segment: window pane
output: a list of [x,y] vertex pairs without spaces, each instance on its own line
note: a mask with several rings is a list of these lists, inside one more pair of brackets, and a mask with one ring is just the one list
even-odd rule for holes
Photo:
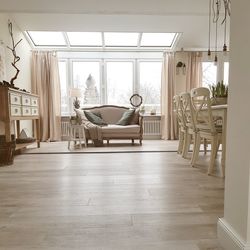
[[60,78],[61,96],[61,114],[64,115],[68,115],[70,112],[69,105],[69,101],[67,85],[67,63],[64,61],[59,61],[59,74]]
[[79,88],[83,90],[83,97],[79,99],[81,102],[81,106],[91,104],[100,104],[100,63],[98,62],[75,62],[77,61],[73,62],[73,85],[75,88]]
[[137,46],[138,42],[138,38],[139,34],[137,33],[121,33],[109,32],[105,32],[104,35],[104,42],[105,46]]
[[209,87],[209,85],[216,84],[217,80],[217,66],[215,66],[213,62],[203,62],[202,65],[202,85],[205,87]]
[[161,73],[162,63],[160,62],[140,62],[139,64],[140,76],[140,94],[143,98],[143,105],[144,105],[147,112],[155,108],[157,112],[160,112],[160,107],[161,85]]
[[70,45],[75,46],[102,46],[102,36],[100,32],[67,32],[67,35],[69,39]]
[[127,105],[129,104],[129,100],[133,92],[133,62],[107,62],[107,92],[108,104],[112,104]]
[[227,84],[229,83],[229,62],[224,62],[224,83]]
[[174,44],[173,43],[176,36],[176,33],[143,33],[142,36],[141,42],[141,46],[157,46],[170,47]]
[[55,32],[37,31],[30,31],[26,32],[28,33],[31,39],[35,46],[66,46],[66,43],[63,35],[62,32]]

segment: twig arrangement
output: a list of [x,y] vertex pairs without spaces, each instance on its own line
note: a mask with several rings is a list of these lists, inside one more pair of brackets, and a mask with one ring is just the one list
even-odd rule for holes
[[21,39],[16,43],[15,43],[13,35],[12,22],[9,21],[8,24],[9,33],[11,37],[12,43],[12,47],[7,46],[7,48],[11,50],[14,58],[13,57],[13,62],[10,64],[16,69],[16,73],[15,76],[11,78],[10,83],[12,85],[14,85],[14,81],[16,80],[20,70],[19,69],[16,65],[16,64],[20,59],[19,55],[18,57],[16,53],[16,48],[18,44],[23,40]]

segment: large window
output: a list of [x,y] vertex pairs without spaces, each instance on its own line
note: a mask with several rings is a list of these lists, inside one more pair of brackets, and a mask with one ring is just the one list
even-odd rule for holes
[[154,108],[159,114],[160,110],[161,82],[161,71],[162,63],[160,60],[152,59],[112,59],[107,58],[91,59],[77,59],[71,58],[69,59],[60,59],[59,64],[59,69],[61,84],[61,107],[62,115],[71,115],[74,106],[72,105],[74,97],[69,97],[70,89],[73,88],[80,88],[82,95],[82,99],[80,97],[81,107],[87,107],[105,104],[111,104],[131,107],[130,98],[133,94],[138,93],[143,97],[143,105],[145,106],[146,112],[150,112]]
[[203,62],[202,65],[202,85],[205,87],[209,87],[211,85],[216,84],[217,80],[217,66],[212,62]]
[[96,104],[94,105],[100,104],[100,94],[101,96],[100,89],[100,62],[73,61],[72,65],[73,77],[73,87],[82,89],[83,93],[82,92],[83,96],[81,99],[81,105]]
[[139,63],[140,81],[139,92],[140,94],[143,98],[143,103],[147,111],[149,111],[152,109],[156,109],[159,113],[160,109],[160,105],[161,87],[161,71],[162,63],[160,62],[141,62]]
[[229,62],[224,62],[224,75],[223,80],[224,78],[224,83],[227,84],[229,83]]
[[133,62],[108,62],[106,63],[107,71],[107,102],[108,104],[112,104],[127,105],[131,96],[133,93]]

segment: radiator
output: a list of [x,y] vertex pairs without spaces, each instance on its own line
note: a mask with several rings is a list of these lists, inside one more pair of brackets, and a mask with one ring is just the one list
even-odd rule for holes
[[151,119],[155,117],[153,117],[149,119],[148,120],[145,116],[143,122],[143,138],[146,139],[160,139],[161,137],[161,121],[158,117],[158,119]]
[[61,134],[62,140],[67,138],[69,135],[70,125],[69,121],[61,121]]
[[[152,117],[148,116],[150,117],[144,117],[143,122],[143,138],[146,139],[160,139],[161,137],[161,121],[159,118],[161,117],[155,117],[157,118]],[[69,135],[70,124],[69,121],[62,121],[61,124],[61,130],[62,140],[67,138]]]

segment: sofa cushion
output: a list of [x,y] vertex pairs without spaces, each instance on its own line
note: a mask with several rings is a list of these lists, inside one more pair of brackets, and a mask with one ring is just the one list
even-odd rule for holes
[[107,125],[109,126],[102,127],[102,133],[103,135],[108,134],[130,134],[139,133],[140,131],[140,126],[138,125],[126,125],[128,126],[117,125],[111,124],[113,125]]
[[107,123],[100,117],[101,115],[93,113],[94,112],[88,111],[84,111],[84,113],[88,120],[93,123],[97,125],[107,125]]
[[135,109],[135,111],[133,117],[130,122],[130,125],[139,124],[139,109]]
[[76,113],[76,116],[81,120],[81,124],[82,123],[89,121],[85,115],[84,111],[83,111],[79,109],[74,109]]
[[125,126],[129,124],[130,124],[130,122],[132,119],[134,115],[135,110],[134,109],[130,109],[130,110],[125,111],[120,119],[116,124],[119,125]]
[[122,116],[124,112],[128,110],[127,108],[118,107],[114,107],[113,106],[109,107],[101,108],[100,111],[103,119],[109,124],[115,124],[119,121]]

